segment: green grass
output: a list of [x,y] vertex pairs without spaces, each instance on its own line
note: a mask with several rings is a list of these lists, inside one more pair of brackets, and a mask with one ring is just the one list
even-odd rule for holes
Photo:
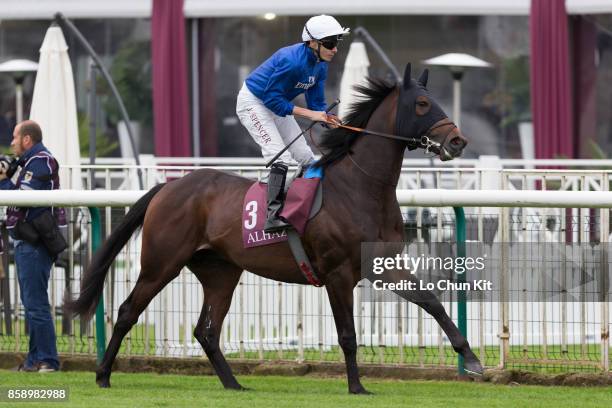
[[[346,380],[335,378],[242,376],[237,379],[250,391],[240,392],[224,390],[216,377],[117,373],[112,376],[112,389],[100,389],[95,385],[93,373],[69,372],[46,374],[13,372],[0,370],[0,387],[69,387],[69,401],[60,405],[67,407],[195,407],[247,407],[251,408],[290,407],[365,407],[369,408],[402,406],[423,407],[552,407],[597,407],[612,406],[612,393],[609,388],[589,388],[522,386],[506,386],[481,383],[421,381],[363,380],[364,386],[375,394],[367,396],[348,395]],[[40,407],[59,406],[47,403],[27,403],[27,407]],[[10,405],[1,402],[0,407]]]
[[[579,344],[568,344],[566,353],[562,352],[560,345],[549,345],[547,349],[547,358],[556,362],[552,364],[512,362],[507,364],[506,368],[547,373],[554,373],[572,371],[600,371],[596,366],[589,366],[573,363],[578,360],[585,360],[600,363],[600,344],[586,344],[584,352]],[[458,356],[450,346],[444,345],[441,359],[438,346],[427,346],[421,349],[415,346],[404,346],[403,351],[403,364],[415,366],[423,365],[430,366],[456,366]],[[359,346],[358,363],[400,364],[400,349],[396,347]],[[145,324],[136,324],[122,342],[119,355],[145,356]],[[319,349],[306,347],[304,351],[304,361],[320,362],[341,362],[343,355],[338,345],[324,350],[322,354]],[[95,355],[95,330],[92,330],[91,337],[80,336],[80,320],[73,320],[74,344],[74,353]],[[521,345],[512,345],[510,349],[510,359],[541,359],[545,356],[542,345],[530,345],[526,352]],[[264,360],[281,360],[294,361],[298,360],[297,345],[294,349],[282,351],[282,358],[276,350],[264,350],[263,355]],[[59,354],[71,354],[70,336],[61,334],[61,319],[56,319],[57,346]],[[500,360],[498,345],[486,346],[483,364],[488,367],[497,366]],[[236,349],[225,349],[227,359],[240,358],[259,360],[259,352],[251,347],[242,354]],[[15,336],[0,335],[0,351],[15,351]],[[148,325],[149,341],[148,355],[154,355],[156,347],[161,347],[163,343],[156,344],[154,325]],[[19,352],[28,352],[28,338],[23,335],[25,331],[25,323],[21,320],[21,339]],[[179,341],[183,340],[184,330],[179,329]],[[480,349],[472,348],[476,355],[480,357]],[[266,348],[274,347],[274,344],[266,344]],[[180,357],[180,352],[175,350],[176,357]],[[612,360],[612,348],[610,354]]]
[[[588,344],[583,357],[580,345],[573,344],[567,346],[567,353],[563,353],[560,345],[549,345],[547,351],[547,359],[558,361],[553,364],[529,363],[508,363],[507,368],[550,373],[569,371],[598,371],[598,367],[579,365],[572,361],[585,360],[596,363],[600,362],[600,344]],[[403,364],[415,366],[423,365],[430,366],[456,366],[458,356],[450,346],[444,345],[441,359],[438,346],[428,346],[421,349],[415,346],[407,346],[403,348]],[[361,346],[359,350],[358,363],[391,364],[400,364],[400,351],[398,347]],[[145,324],[137,324],[130,332],[121,344],[120,355],[145,356]],[[304,361],[342,362],[342,352],[337,345],[320,352],[317,348],[304,348]],[[75,345],[74,350],[76,354],[89,354],[93,356],[95,352],[95,337],[79,336],[79,321],[75,319],[73,330],[77,334],[74,338]],[[522,346],[515,345],[510,347],[510,359],[536,359],[545,357],[542,346],[530,345],[525,353]],[[291,350],[283,350],[281,357],[278,351],[266,350],[262,353],[264,360],[281,360],[296,361],[298,357],[297,347]],[[240,358],[259,360],[259,352],[252,348],[241,355],[236,348],[224,350],[227,359]],[[484,365],[490,367],[499,364],[499,347],[496,345],[486,346]],[[71,354],[70,337],[59,334],[57,340],[58,353]],[[15,351],[15,336],[0,336],[0,351]],[[156,344],[154,326],[149,324],[149,355],[155,354]],[[28,347],[27,337],[21,336],[20,352],[27,352]],[[56,322],[56,332],[61,334],[61,324],[59,318]],[[474,348],[475,355],[480,356],[480,349]],[[23,320],[21,322],[21,334],[25,331]],[[183,330],[179,330],[180,341],[182,341]],[[266,348],[275,345],[267,343]],[[162,347],[161,343],[156,347]]]
[[[123,341],[121,346],[120,353],[127,353],[128,347],[128,343],[131,343],[129,347],[131,355],[145,355],[145,324],[136,324]],[[73,320],[74,348],[75,353],[95,354],[95,329],[92,329],[89,336],[85,334],[81,336],[80,331],[80,320]],[[56,319],[55,323],[57,338],[56,344],[59,353],[71,353],[71,335],[62,335],[62,330],[61,319]],[[16,341],[16,336],[12,336],[0,335],[0,351],[6,351],[11,352],[15,351]],[[28,352],[28,338],[25,334],[25,323],[23,319],[20,320],[20,343],[19,352]],[[153,354],[156,346],[154,324],[149,325],[149,354]],[[181,332],[181,341],[183,336]]]
[[[583,366],[572,361],[585,360],[600,363],[600,346],[596,344],[588,344],[583,358],[581,347],[577,345],[568,345],[567,353],[563,353],[560,345],[549,345],[547,349],[547,359],[559,361],[554,364],[543,364],[509,363],[506,367],[541,372],[590,371],[600,371],[597,367]],[[421,349],[415,346],[405,346],[403,350],[403,363],[407,365],[418,366],[422,364],[429,366],[455,366],[457,362],[457,355],[450,346],[443,346],[442,358],[438,357],[440,352],[438,346],[428,346]],[[387,364],[397,364],[400,360],[400,349],[396,347],[367,347],[359,347],[358,363]],[[304,355],[305,361],[313,361],[336,362],[342,361],[342,352],[337,345],[326,350],[322,353],[316,349],[304,349]],[[527,359],[544,358],[543,346],[531,345],[525,353],[522,346],[510,346],[510,358],[519,359]],[[499,346],[486,346],[484,365],[490,367],[497,366],[500,360]],[[281,359],[293,361],[298,359],[297,350],[283,350]],[[279,351],[263,351],[263,360],[279,360]],[[259,352],[250,350],[243,353],[244,358],[259,360]],[[226,350],[225,354],[227,358],[240,358],[241,354],[235,350]],[[480,357],[480,350],[476,347],[472,349],[476,355]]]

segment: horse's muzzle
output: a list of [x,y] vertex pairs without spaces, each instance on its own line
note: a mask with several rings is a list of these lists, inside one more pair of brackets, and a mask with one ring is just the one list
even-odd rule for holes
[[439,155],[441,161],[446,161],[451,160],[460,156],[463,150],[467,144],[467,139],[460,134],[460,132],[453,132],[448,139],[441,148]]

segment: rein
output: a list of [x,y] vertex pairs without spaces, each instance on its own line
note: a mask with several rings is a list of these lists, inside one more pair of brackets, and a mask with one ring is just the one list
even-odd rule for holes
[[381,184],[393,187],[397,187],[397,183],[390,183],[371,174],[366,170],[359,165],[354,159],[350,153],[347,156],[351,161],[354,165],[356,167],[363,173],[377,182]]
[[[434,148],[440,152],[450,133],[458,126],[453,122],[449,122],[430,127],[426,134],[418,138],[412,137],[404,137],[370,130],[341,124],[337,124],[335,126],[359,133],[368,134],[385,138],[407,142],[408,144],[412,143],[414,146],[423,148],[427,154]],[[394,187],[396,187],[398,183],[390,183],[376,177],[360,166],[349,152],[348,156],[352,163],[363,173],[367,176],[382,184]],[[431,132],[438,128],[451,125],[451,128],[444,138],[441,144],[431,139]]]
[[[369,134],[385,138],[407,142],[424,149],[426,153],[432,152],[432,148],[441,149],[448,136],[456,126],[453,122],[448,122],[431,127],[426,134],[419,137],[404,137],[386,133],[379,132],[357,127],[340,124],[336,124],[335,126],[360,133]],[[448,126],[452,126],[450,130],[446,135],[441,144],[431,139],[431,132],[436,129],[444,126]]]

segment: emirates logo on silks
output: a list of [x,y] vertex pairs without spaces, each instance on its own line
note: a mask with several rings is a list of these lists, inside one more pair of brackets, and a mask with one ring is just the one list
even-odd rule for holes
[[309,76],[308,79],[308,83],[306,83],[298,82],[295,86],[295,88],[300,89],[304,89],[306,90],[314,86],[315,84],[315,76]]

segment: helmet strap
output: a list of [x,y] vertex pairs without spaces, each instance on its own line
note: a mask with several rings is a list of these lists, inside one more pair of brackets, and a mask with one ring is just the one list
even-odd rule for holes
[[321,44],[317,39],[317,48],[316,53],[318,61],[316,62],[320,62],[322,59],[320,53]]
[[317,43],[317,48],[316,50],[312,50],[314,51],[316,56],[317,56],[317,62],[323,61],[322,60],[320,53],[320,51],[321,43],[312,35],[308,29],[307,24],[305,24],[304,27],[305,30],[308,35],[310,36],[311,40],[315,40]]

